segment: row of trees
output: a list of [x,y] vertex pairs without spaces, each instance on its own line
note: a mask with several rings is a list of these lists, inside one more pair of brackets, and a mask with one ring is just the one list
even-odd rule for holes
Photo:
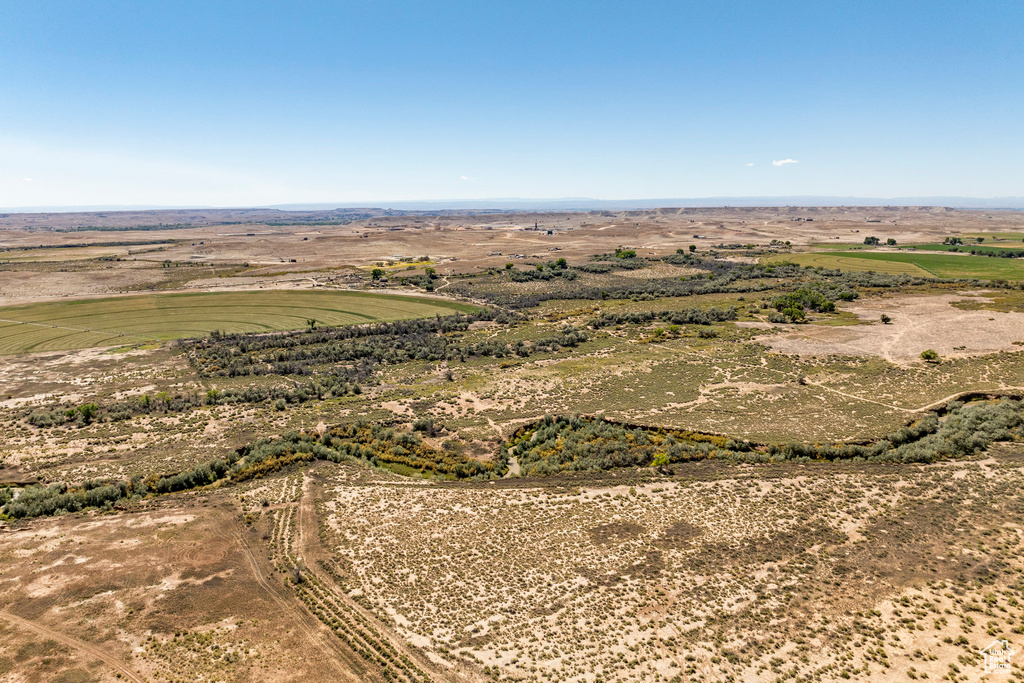
[[522,473],[540,475],[569,470],[599,470],[627,466],[645,466],[664,467],[668,464],[713,457],[758,462],[789,460],[860,460],[890,462],[931,462],[941,459],[967,456],[985,449],[994,442],[1024,438],[1024,402],[1004,399],[997,402],[951,403],[942,422],[933,414],[870,444],[774,444],[755,446],[747,442],[714,435],[651,428],[631,427],[599,419],[575,417],[546,417],[534,425],[520,429],[509,443],[508,454],[517,458]]
[[224,405],[240,403],[260,404],[273,402],[283,407],[289,404],[299,404],[307,401],[363,393],[359,382],[366,381],[372,374],[372,364],[368,362],[332,368],[329,374],[319,375],[298,383],[292,382],[269,385],[250,384],[240,388],[210,389],[204,394],[195,393],[171,395],[160,391],[155,398],[147,394],[137,398],[121,400],[110,404],[96,401],[73,407],[62,405],[50,408],[42,408],[31,411],[26,418],[29,424],[41,428],[50,428],[64,425],[82,427],[94,422],[115,422],[142,415],[180,413],[206,405]]
[[597,317],[591,319],[588,323],[594,330],[624,324],[646,324],[656,321],[661,321],[676,325],[688,324],[709,325],[716,322],[736,320],[738,316],[737,308],[732,306],[724,308],[712,307],[705,309],[695,307],[672,311],[632,311],[628,312],[604,311]]
[[[706,256],[683,253],[662,257],[659,261],[692,268],[700,271],[696,276],[651,278],[645,279],[614,277],[614,272],[628,262],[635,261],[638,267],[647,267],[649,261],[642,259],[619,259],[612,255],[605,255],[610,260],[577,266],[569,269],[584,274],[607,274],[613,277],[600,279],[581,277],[575,279],[555,278],[541,291],[527,291],[509,286],[498,286],[502,277],[497,270],[453,280],[448,288],[451,293],[485,299],[495,305],[520,309],[535,306],[546,300],[571,299],[591,300],[670,297],[723,293],[753,293],[794,286],[818,288],[830,287],[851,291],[860,286],[890,288],[933,282],[982,283],[976,280],[941,280],[907,275],[870,272],[855,273],[816,267],[807,267],[792,263],[742,264]],[[492,284],[487,278],[497,279]]]
[[[23,518],[75,512],[89,508],[110,508],[118,502],[149,495],[165,494],[208,486],[235,483],[270,474],[292,464],[317,460],[336,462],[359,460],[376,465],[399,465],[421,472],[454,479],[487,478],[503,474],[507,469],[507,460],[501,459],[485,462],[470,458],[453,449],[437,449],[424,442],[416,433],[400,430],[384,424],[361,421],[331,429],[322,435],[299,432],[291,432],[276,438],[262,439],[229,454],[172,474],[152,474],[143,478],[89,480],[73,487],[65,482],[31,486],[18,490],[9,487],[0,489],[0,512],[8,518]],[[418,423],[418,432],[435,433],[441,430],[431,422]]]
[[[377,465],[398,465],[416,471],[458,479],[499,477],[506,472],[509,457],[515,456],[524,475],[545,475],[567,470],[598,470],[630,466],[664,467],[673,463],[711,458],[758,462],[788,460],[863,460],[893,462],[926,462],[974,454],[995,442],[1024,438],[1024,401],[1006,399],[966,404],[949,403],[942,423],[934,413],[871,444],[781,444],[757,445],[723,436],[690,431],[627,426],[599,419],[547,416],[537,423],[520,429],[495,460],[484,462],[464,456],[455,448],[436,449],[415,434],[383,424],[361,421],[333,428],[322,435],[294,432],[272,439],[262,439],[228,455],[173,474],[121,480],[91,480],[75,487],[64,483],[31,486],[21,490],[0,489],[1,513],[9,518],[33,517],[100,507],[108,508],[124,499],[242,481],[271,473],[292,464],[314,460],[341,461],[360,460]],[[433,421],[418,421],[416,431],[438,433]]]
[[[563,327],[556,335],[530,343],[522,340],[507,342],[496,340],[467,343],[453,337],[450,333],[466,330],[476,316],[450,316],[431,319],[367,325],[360,329],[328,328],[284,335],[237,335],[187,342],[188,358],[203,376],[294,375],[317,375],[322,372],[343,373],[351,380],[369,378],[376,363],[400,363],[414,360],[437,361],[465,360],[474,356],[497,357],[530,355],[534,350],[576,346],[587,339],[586,333],[570,326]],[[507,315],[505,322],[510,323],[517,318]]]

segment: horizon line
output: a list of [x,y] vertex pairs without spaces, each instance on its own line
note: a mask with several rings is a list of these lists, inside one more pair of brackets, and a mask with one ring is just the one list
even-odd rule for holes
[[798,206],[805,208],[820,207],[923,207],[1003,210],[1024,209],[1024,196],[980,197],[954,195],[874,197],[827,195],[754,195],[750,196],[726,196],[658,198],[599,199],[586,197],[529,198],[513,197],[474,199],[402,199],[355,201],[317,201],[243,205],[163,204],[73,204],[0,207],[2,213],[89,213],[103,211],[125,212],[136,211],[229,210],[319,211],[338,209],[458,210],[463,209],[526,210],[530,209],[576,211],[615,207],[619,210],[669,208],[780,208]]

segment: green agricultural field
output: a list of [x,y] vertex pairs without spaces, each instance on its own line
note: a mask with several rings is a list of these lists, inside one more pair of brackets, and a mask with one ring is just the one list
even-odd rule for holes
[[963,245],[931,244],[917,245],[910,245],[918,250],[968,253],[975,252],[979,254],[1000,254],[1008,250],[1024,250],[1024,243],[1020,242],[1002,242],[998,244],[980,244],[970,243]]
[[900,273],[947,278],[966,278],[1020,280],[1024,279],[1024,265],[1019,260],[979,256],[932,254],[912,252],[833,252],[784,255],[772,257],[769,262],[792,262],[807,266],[833,268],[850,271],[871,271],[896,274]]
[[911,263],[870,261],[858,257],[872,254],[863,254],[852,252],[834,253],[802,253],[772,256],[764,261],[769,263],[792,262],[803,266],[820,267],[858,272],[872,271],[893,274],[907,274],[925,277],[933,276],[929,272]]
[[255,332],[304,328],[310,318],[325,326],[342,325],[422,317],[473,310],[467,305],[426,298],[351,292],[315,291],[248,291],[234,292],[183,294],[164,294],[54,302],[0,308],[0,354],[61,350],[168,340],[206,334],[215,330],[230,332]]

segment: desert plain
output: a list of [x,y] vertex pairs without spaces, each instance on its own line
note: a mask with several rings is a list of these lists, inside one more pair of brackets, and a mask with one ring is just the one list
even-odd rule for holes
[[680,681],[1021,680],[1020,654],[1006,673],[986,671],[992,644],[1024,645],[1024,409],[1024,212],[926,207],[767,207],[574,212],[217,210],[1,215],[0,227],[0,681]]

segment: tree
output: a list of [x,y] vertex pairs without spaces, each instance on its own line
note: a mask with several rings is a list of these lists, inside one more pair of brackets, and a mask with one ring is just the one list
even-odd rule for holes
[[379,268],[374,268],[371,272],[371,276],[374,281],[380,280],[384,275],[384,271]]
[[883,313],[880,317],[881,322],[884,324],[889,324],[891,321],[891,317],[886,314]]
[[97,404],[93,403],[87,403],[79,406],[78,411],[81,416],[84,423],[86,424],[90,424],[94,418],[99,408]]
[[309,318],[306,322],[308,330],[312,332],[315,329],[317,322],[315,319]]
[[671,462],[668,454],[664,452],[660,452],[655,454],[650,466],[656,469],[663,474],[669,474],[672,472],[667,469]]
[[781,313],[787,317],[793,323],[804,321],[806,317],[804,310],[795,306],[791,306],[782,310]]
[[511,262],[507,262],[505,265],[505,269],[507,270],[511,270],[514,266],[515,265]]
[[873,246],[880,244],[880,238],[873,236],[869,236],[865,238],[863,243],[866,245]]
[[563,270],[568,268],[567,262],[565,258],[558,258],[555,263],[556,267]]
[[975,238],[979,244],[984,242],[986,238],[982,237]]
[[954,246],[963,244],[963,240],[958,237],[946,237],[943,242],[944,245],[952,245]]
[[689,245],[689,250],[691,253],[696,251],[698,246],[690,244],[692,245]]
[[938,362],[940,357],[934,350],[929,349],[922,352],[920,357],[924,360],[928,362]]
[[898,243],[897,242],[894,238],[888,238],[886,242],[888,246],[894,246]]
[[436,278],[436,270],[431,267],[427,267],[424,272],[427,277],[432,280]]

